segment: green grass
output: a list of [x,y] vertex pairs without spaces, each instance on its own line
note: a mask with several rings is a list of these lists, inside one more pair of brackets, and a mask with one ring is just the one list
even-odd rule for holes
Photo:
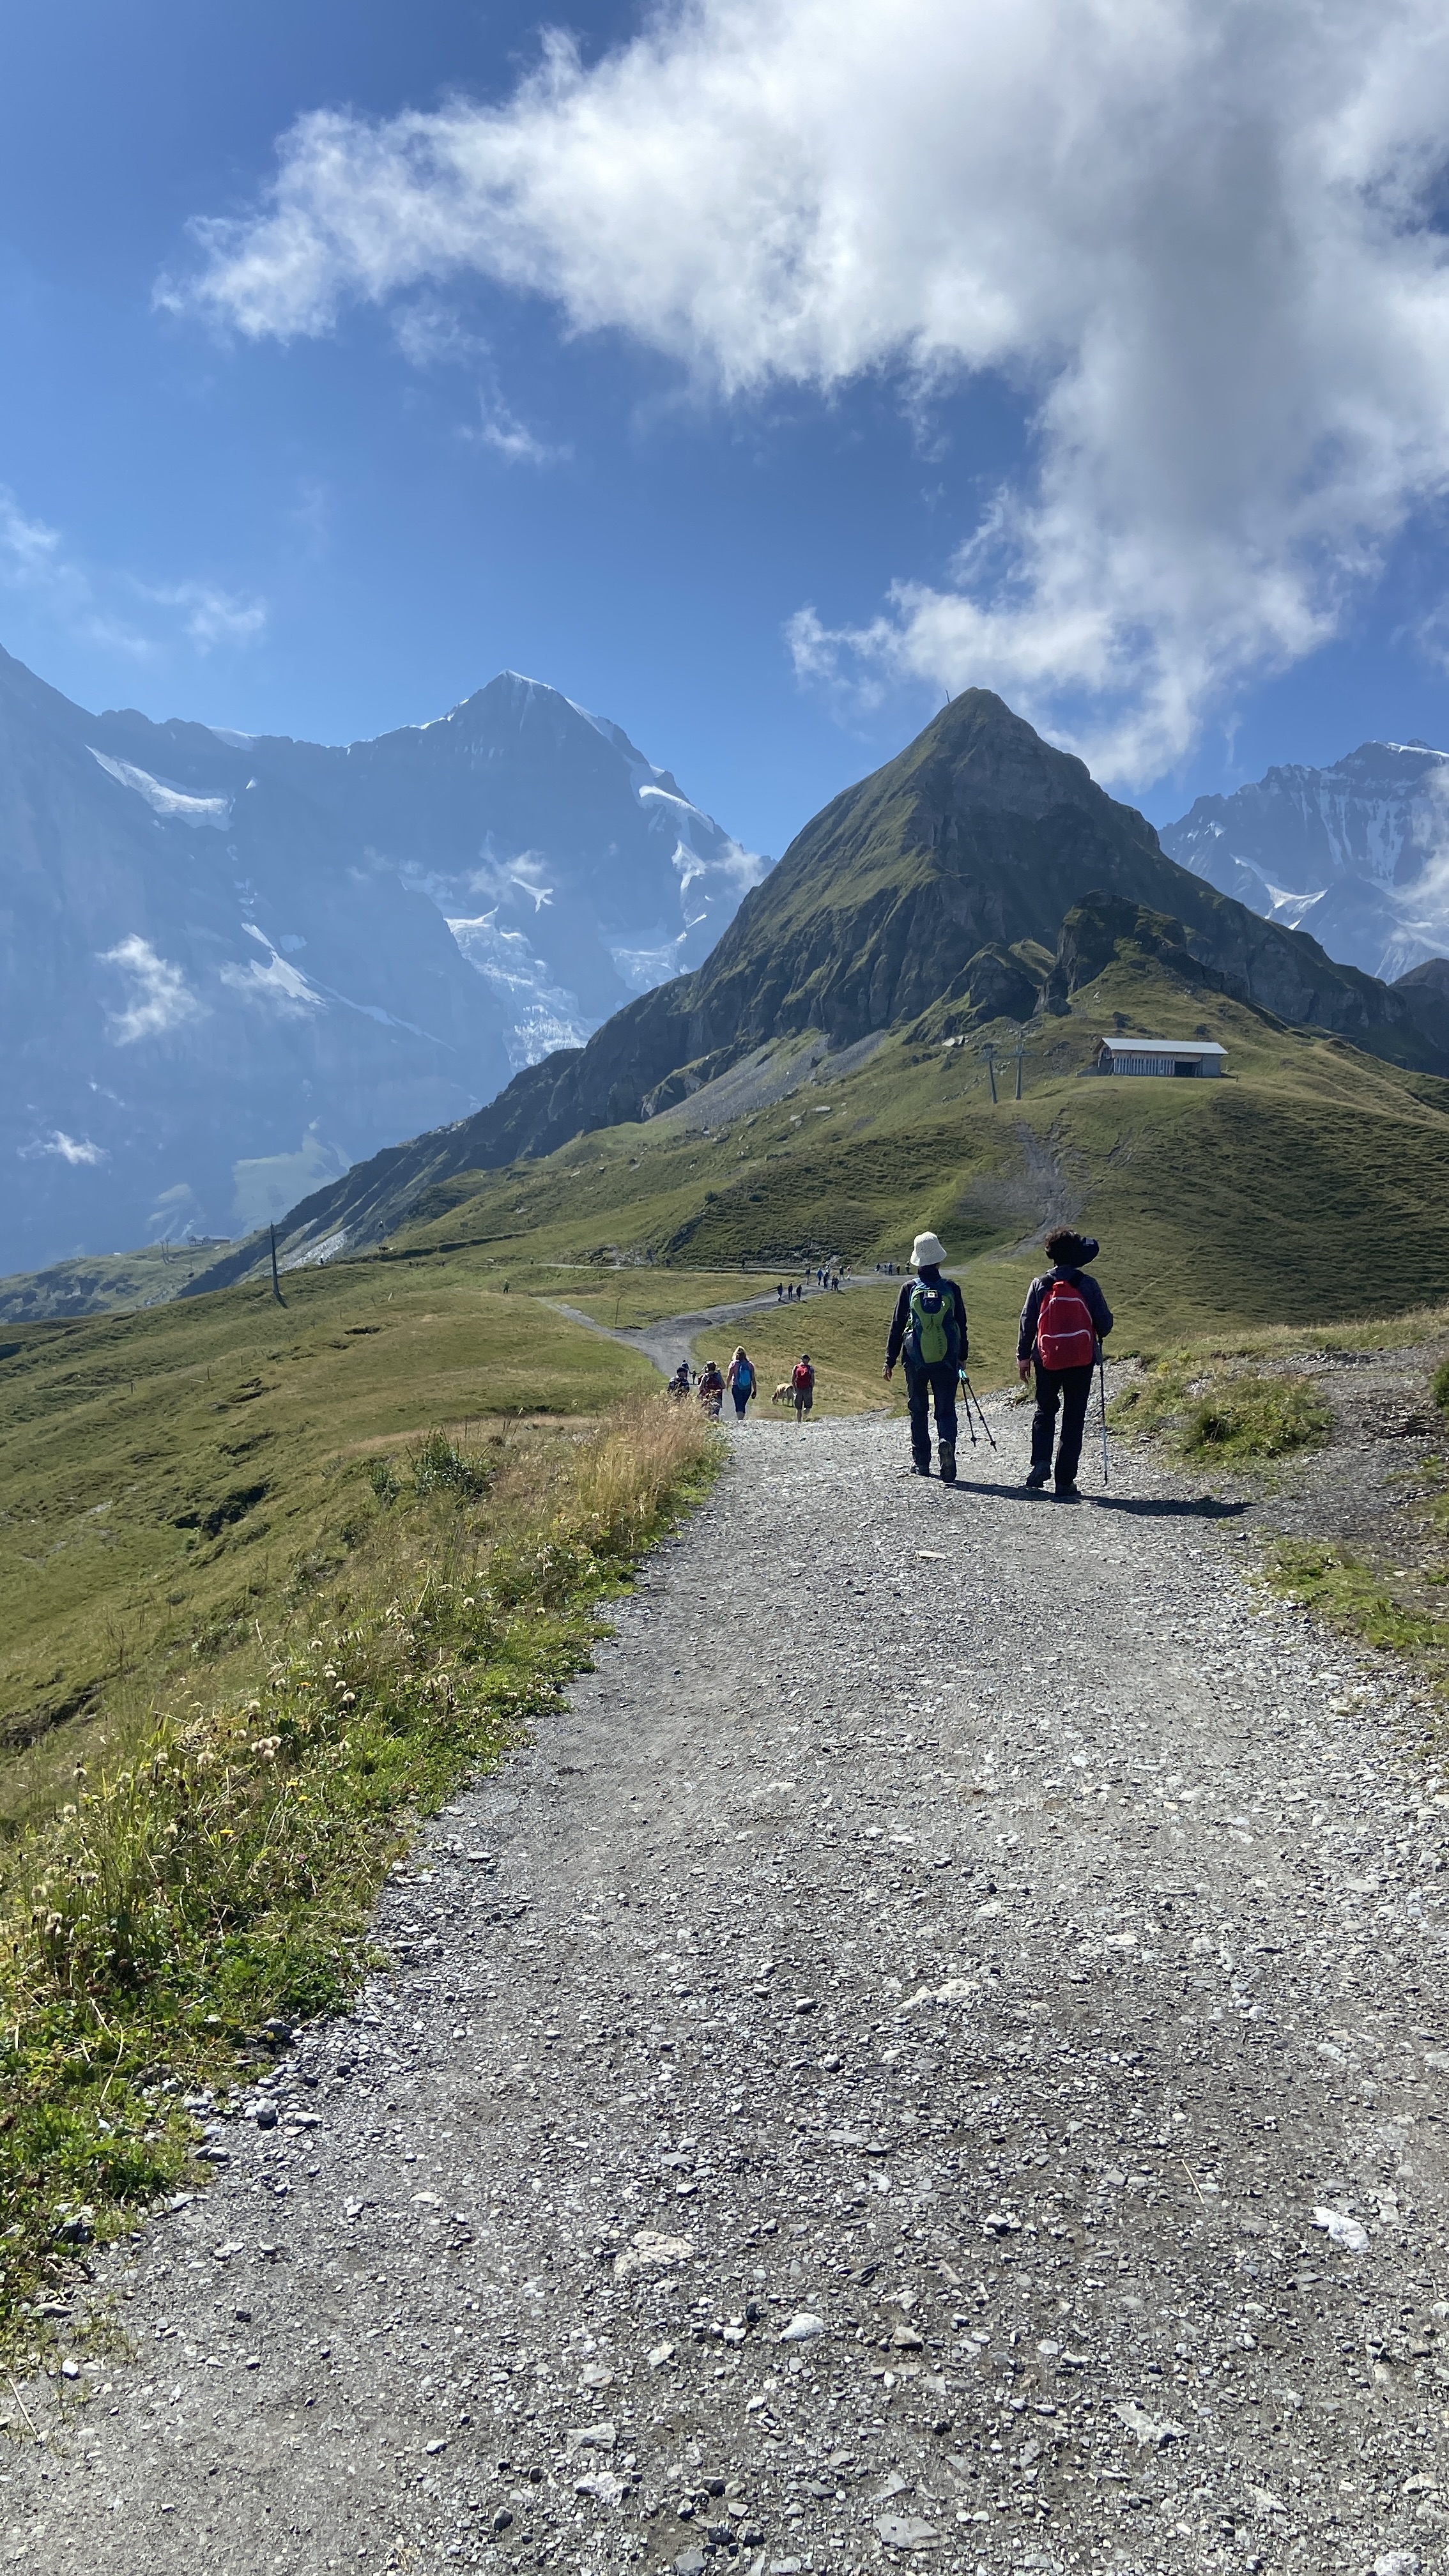
[[[593,1266],[606,1316],[612,1260],[653,1257],[656,1271],[621,1274],[655,1288],[659,1268],[728,1276],[742,1265],[802,1267],[835,1253],[861,1272],[885,1257],[904,1262],[917,1229],[934,1224],[957,1266],[1022,1248],[1058,1214],[1086,1223],[1104,1242],[1099,1274],[1121,1321],[1117,1351],[1266,1329],[1287,1316],[1298,1337],[1345,1314],[1384,1318],[1436,1300],[1449,1266],[1449,1205],[1433,1180],[1449,1141],[1449,1085],[1388,1066],[1333,1037],[1285,1029],[1244,1005],[1178,987],[1159,967],[1118,960],[1059,1017],[1031,1028],[1024,1100],[993,1103],[976,1049],[942,1049],[895,1031],[855,1073],[832,1078],[828,1058],[804,1089],[702,1134],[675,1117],[584,1135],[548,1158],[448,1180],[393,1240],[414,1254],[467,1241],[491,1275],[543,1280],[549,1265]],[[1212,1034],[1228,1047],[1228,1078],[1217,1083],[1081,1078],[1100,1036],[1119,1022],[1169,1035]],[[684,1115],[708,1116],[706,1093]]]
[[599,1635],[598,1605],[710,1475],[718,1449],[698,1419],[651,1394],[583,1437],[516,1428],[462,1449],[435,1432],[415,1448],[343,1582],[297,1611],[269,1600],[257,1687],[206,1700],[179,1688],[114,1759],[76,1769],[67,1802],[23,1838],[0,1903],[0,2338],[26,2362],[37,2350],[36,2302],[74,2267],[77,2244],[122,2232],[157,2193],[191,2180],[197,2133],[183,2096],[203,2084],[220,2096],[264,2059],[276,2026],[339,2007],[368,1966],[367,1919],[383,1877],[414,1825],[552,1705]]
[[219,1257],[216,1247],[152,1245],[136,1252],[74,1258],[33,1273],[14,1274],[0,1279],[0,1324],[49,1320],[128,1310],[168,1301]]
[[1113,1427],[1165,1438],[1179,1456],[1196,1464],[1254,1464],[1325,1446],[1332,1433],[1333,1414],[1312,1379],[1296,1371],[1249,1371],[1215,1354],[1209,1357],[1200,1352],[1175,1353],[1153,1364],[1141,1380],[1125,1388],[1110,1407]]
[[630,1267],[606,1272],[573,1270],[561,1265],[552,1270],[530,1273],[529,1284],[537,1290],[567,1303],[606,1326],[626,1329],[653,1324],[680,1313],[749,1299],[772,1290],[779,1270],[767,1279],[760,1270],[735,1268],[699,1271],[669,1267]]
[[1266,1579],[1279,1594],[1307,1608],[1335,1629],[1368,1645],[1400,1656],[1441,1690],[1449,1686],[1449,1622],[1402,1602],[1379,1573],[1349,1548],[1326,1542],[1280,1541],[1270,1550],[1265,1567]]
[[12,1330],[0,1373],[0,1835],[52,1806],[66,1771],[145,1723],[155,1696],[189,1678],[202,1695],[255,1679],[265,1664],[256,1621],[341,1576],[366,1546],[382,1508],[369,1473],[379,1456],[398,1462],[433,1429],[587,1417],[655,1378],[647,1363],[524,1296],[502,1294],[474,1255],[420,1264],[356,1264],[290,1275],[285,1310],[255,1285],[130,1316]]

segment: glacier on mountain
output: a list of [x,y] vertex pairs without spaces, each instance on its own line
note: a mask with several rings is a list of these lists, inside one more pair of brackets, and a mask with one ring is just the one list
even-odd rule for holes
[[616,726],[541,683],[506,672],[431,723],[336,747],[118,711],[88,714],[0,653],[0,1039],[0,1156],[12,1179],[0,1206],[0,1268],[38,1267],[69,1254],[131,1247],[153,1235],[224,1235],[276,1213],[352,1160],[475,1111],[524,1066],[585,1038],[642,988],[700,964],[769,862],[746,851]]
[[1421,742],[1368,742],[1328,768],[1282,765],[1228,796],[1200,796],[1188,814],[1159,833],[1163,847],[1173,858],[1264,916],[1310,932],[1331,957],[1390,981],[1449,951],[1449,755]]

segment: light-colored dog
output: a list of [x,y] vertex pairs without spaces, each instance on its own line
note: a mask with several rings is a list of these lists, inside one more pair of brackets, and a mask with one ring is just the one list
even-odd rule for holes
[[771,1398],[772,1404],[783,1404],[792,1405],[794,1401],[794,1391],[792,1382],[788,1379],[777,1386]]

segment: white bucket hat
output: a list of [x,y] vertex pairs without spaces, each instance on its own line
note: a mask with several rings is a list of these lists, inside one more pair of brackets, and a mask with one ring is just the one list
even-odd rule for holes
[[918,1269],[924,1266],[938,1265],[944,1262],[947,1256],[938,1236],[932,1232],[925,1232],[916,1236],[910,1258],[910,1266]]

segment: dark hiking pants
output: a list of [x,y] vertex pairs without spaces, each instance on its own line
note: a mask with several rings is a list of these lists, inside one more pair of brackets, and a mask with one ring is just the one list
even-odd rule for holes
[[919,1469],[929,1469],[931,1458],[929,1406],[934,1403],[936,1434],[940,1447],[954,1451],[957,1437],[957,1363],[948,1361],[916,1365],[906,1358],[904,1362],[913,1461]]
[[1055,1481],[1059,1486],[1075,1484],[1081,1454],[1085,1417],[1094,1375],[1093,1365],[1051,1371],[1035,1361],[1036,1406],[1032,1424],[1032,1468],[1051,1468],[1054,1431],[1059,1404],[1062,1418],[1055,1465]]

